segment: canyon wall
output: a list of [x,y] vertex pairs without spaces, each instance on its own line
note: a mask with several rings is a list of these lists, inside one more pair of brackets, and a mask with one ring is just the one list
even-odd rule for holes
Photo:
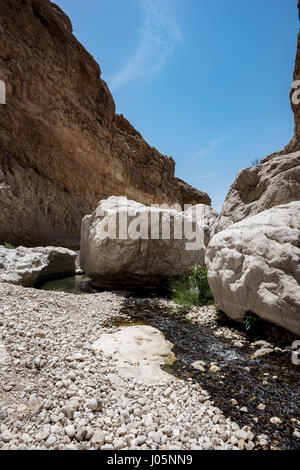
[[[295,126],[294,136],[290,143],[284,148],[284,153],[289,153],[294,152],[300,150],[300,104],[296,105],[292,100],[292,97],[296,89],[292,89],[290,94],[291,102],[292,109],[294,113],[294,128]],[[295,81],[300,80],[300,34],[299,32],[297,46],[297,50],[295,64],[293,79]],[[300,0],[299,0],[298,4],[299,14],[299,21],[300,19]],[[298,92],[298,98],[300,96]]]
[[92,213],[101,199],[121,195],[145,204],[157,203],[180,204],[193,203],[211,204],[210,197],[174,177],[175,163],[173,159],[163,155],[146,143],[140,133],[121,115],[116,114],[114,100],[106,84],[101,78],[100,67],[73,35],[71,21],[59,7],[47,0],[0,0],[0,78],[7,86],[7,105],[0,105],[0,244],[6,242],[28,246],[41,245],[61,245],[69,247],[78,247],[81,221],[84,215]]

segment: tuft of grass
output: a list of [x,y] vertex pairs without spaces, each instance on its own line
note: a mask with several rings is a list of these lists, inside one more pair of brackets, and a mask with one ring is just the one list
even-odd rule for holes
[[4,246],[6,249],[13,249],[16,248],[12,245],[8,243],[5,243]]
[[256,166],[260,164],[261,162],[261,160],[257,158],[256,159],[252,161],[252,166]]
[[244,317],[244,323],[245,331],[248,336],[252,338],[259,336],[263,333],[263,329],[264,323],[257,315],[251,312],[247,312]]
[[215,301],[214,306],[216,313],[220,313],[221,311],[221,310],[218,304],[217,304]]
[[200,306],[210,305],[214,303],[214,298],[209,286],[207,276],[207,268],[196,265],[193,269],[192,275],[188,277],[182,276],[170,282],[170,286],[172,294],[172,298],[176,303],[185,307]]

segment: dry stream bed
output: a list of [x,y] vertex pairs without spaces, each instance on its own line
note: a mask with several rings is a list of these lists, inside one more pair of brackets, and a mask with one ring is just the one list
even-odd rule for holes
[[[216,312],[213,307],[195,308],[187,315],[175,307],[173,303],[160,297],[140,295],[136,293],[126,293],[122,312],[123,318],[114,326],[147,325],[156,328],[174,345],[172,351],[175,355],[161,367],[166,372],[184,380],[191,379],[209,392],[216,406],[227,416],[241,426],[249,425],[256,436],[268,436],[266,444],[262,438],[256,448],[289,449],[300,449],[299,427],[300,423],[300,367],[292,364],[290,351],[284,351],[285,347],[291,344],[291,338],[279,339],[280,332],[275,328],[264,338],[256,338],[270,341],[275,349],[271,354],[255,359],[250,358],[258,348],[253,346],[254,338],[250,341],[246,336],[242,328]],[[76,277],[46,283],[42,288],[76,293],[85,292],[93,292],[86,277]],[[270,420],[275,417],[279,418],[280,424],[272,424]],[[192,366],[195,362],[201,363],[199,371]]]

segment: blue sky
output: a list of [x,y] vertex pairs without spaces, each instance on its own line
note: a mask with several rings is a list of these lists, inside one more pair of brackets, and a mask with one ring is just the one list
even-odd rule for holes
[[289,101],[289,91],[291,86],[299,25],[296,0],[85,0],[56,0],[57,4],[70,16],[76,36],[101,66],[102,78],[106,80],[113,94],[117,107],[117,112],[124,114],[150,144],[166,155],[173,156],[176,162],[176,175],[196,187],[207,192],[212,198],[214,207],[219,211],[229,188],[239,170],[249,166],[257,158],[261,158],[284,147],[293,136],[293,116]]

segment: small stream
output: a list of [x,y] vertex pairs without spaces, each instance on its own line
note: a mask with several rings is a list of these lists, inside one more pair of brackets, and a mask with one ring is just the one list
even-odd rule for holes
[[[256,435],[265,434],[269,437],[268,442],[275,449],[300,450],[300,439],[293,436],[294,431],[299,428],[294,420],[300,420],[300,367],[292,364],[290,352],[276,352],[253,361],[250,357],[255,350],[248,345],[242,348],[235,348],[232,341],[214,335],[215,330],[187,320],[184,315],[169,309],[162,309],[155,296],[142,298],[131,293],[125,300],[122,312],[127,323],[133,324],[147,324],[159,329],[174,346],[176,360],[164,366],[164,370],[183,380],[192,379],[210,393],[215,405],[223,411],[225,416],[229,417],[241,426],[250,425]],[[88,278],[84,276],[75,277],[48,282],[40,287],[44,290],[52,290],[78,294],[99,292],[90,287]],[[221,315],[218,326],[228,326],[233,329],[240,328]],[[204,372],[197,371],[190,365],[196,361],[203,361],[207,365]],[[217,363],[220,368],[220,372],[209,372],[210,363]],[[282,419],[282,424],[274,425],[269,422],[273,416]],[[259,403],[266,406],[265,410],[258,410]],[[247,411],[240,410],[246,406]],[[232,403],[233,398],[237,404]]]

